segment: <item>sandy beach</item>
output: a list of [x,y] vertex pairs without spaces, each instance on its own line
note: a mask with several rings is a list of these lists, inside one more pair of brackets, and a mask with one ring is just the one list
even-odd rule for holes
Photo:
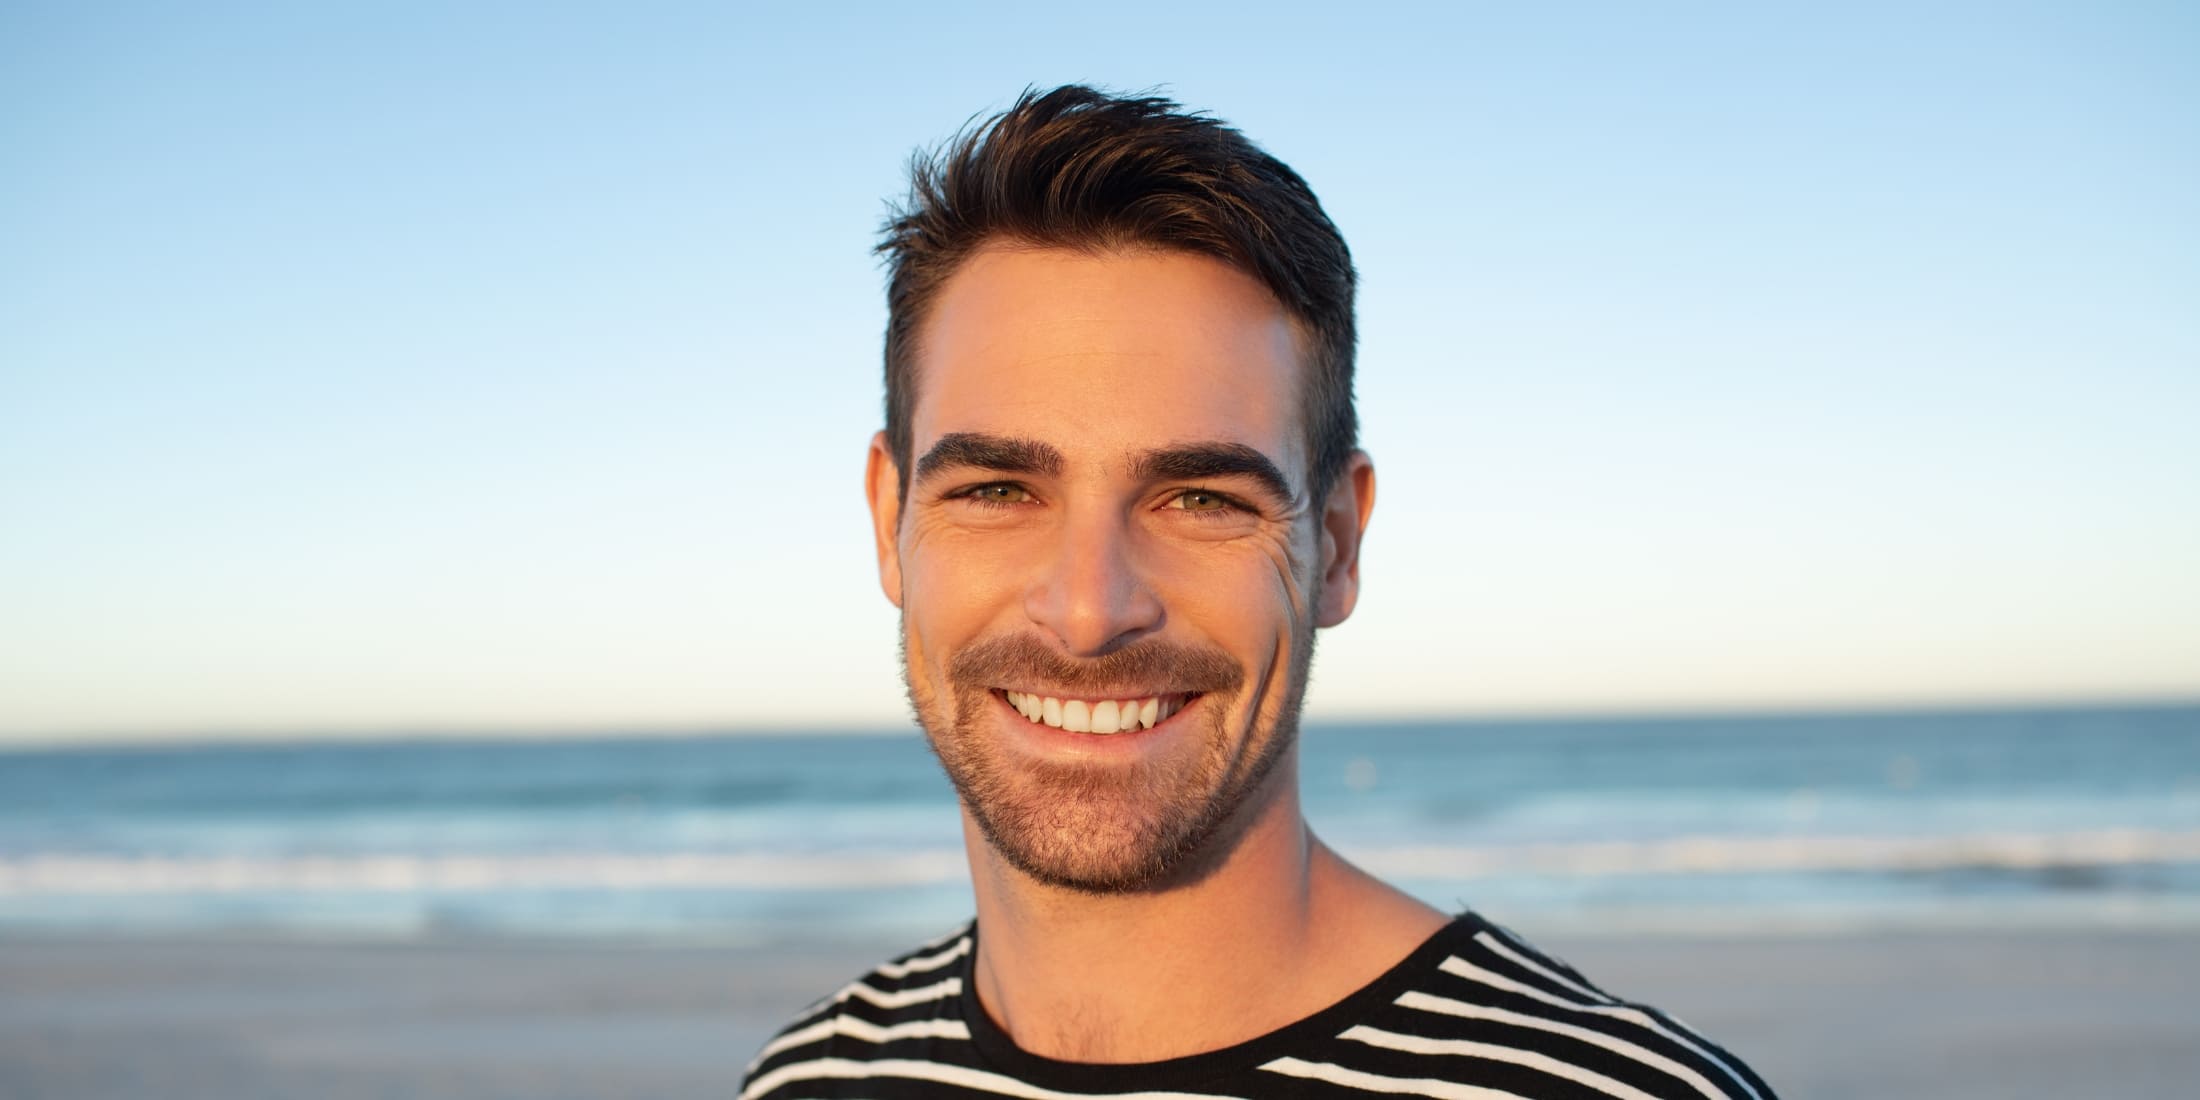
[[[828,947],[637,946],[517,940],[373,943],[16,937],[0,943],[0,1096],[23,1097],[306,1097],[529,1098],[730,1096],[750,1053],[786,1015],[900,945],[851,943]],[[1993,931],[1720,938],[1538,939],[1614,992],[1662,1005],[1750,1059],[1785,1097],[2184,1097],[2200,1073],[2200,1018],[2188,1000],[2200,983],[2200,934],[2142,931],[2085,934]]]

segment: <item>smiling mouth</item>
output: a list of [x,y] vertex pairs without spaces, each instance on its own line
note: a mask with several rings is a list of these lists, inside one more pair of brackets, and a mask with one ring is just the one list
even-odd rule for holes
[[1183,693],[1099,701],[1072,698],[1068,699],[1010,690],[999,690],[998,694],[1030,722],[1077,733],[1110,734],[1150,729],[1164,721],[1198,697],[1197,693]]

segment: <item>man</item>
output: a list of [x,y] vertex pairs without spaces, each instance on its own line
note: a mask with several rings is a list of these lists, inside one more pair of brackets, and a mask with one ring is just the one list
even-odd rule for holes
[[1353,272],[1346,246],[1301,178],[1231,129],[1165,101],[1067,87],[1021,100],[914,167],[911,194],[880,245],[890,264],[886,429],[872,441],[866,481],[884,590],[901,609],[906,681],[914,709],[960,798],[978,911],[974,925],[879,968],[806,1013],[758,1054],[742,1097],[1354,1096],[1770,1097],[1742,1063],[1665,1015],[1610,999],[1569,969],[1471,914],[1449,917],[1355,868],[1308,831],[1297,793],[1297,723],[1315,633],[1351,613],[1376,479],[1355,441]]

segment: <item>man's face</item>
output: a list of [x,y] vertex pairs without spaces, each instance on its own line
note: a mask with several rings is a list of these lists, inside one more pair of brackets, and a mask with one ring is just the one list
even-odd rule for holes
[[1313,510],[1300,412],[1302,342],[1292,321],[1259,282],[1214,259],[1169,251],[1089,252],[997,246],[976,253],[946,282],[919,334],[912,456],[905,499],[884,441],[874,441],[869,484],[885,589],[902,609],[906,683],[921,722],[973,820],[1004,859],[1042,882],[1096,893],[1160,885],[1296,783],[1290,760],[1315,627],[1342,620],[1356,596],[1357,541],[1372,499],[1372,473],[1359,455],[1320,513]]

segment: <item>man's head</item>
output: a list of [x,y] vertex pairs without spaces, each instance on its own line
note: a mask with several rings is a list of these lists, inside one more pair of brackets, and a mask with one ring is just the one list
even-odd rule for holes
[[909,199],[888,223],[878,250],[889,262],[889,319],[885,342],[886,432],[890,452],[905,476],[911,471],[910,424],[921,379],[921,328],[946,281],[981,247],[1003,243],[1089,252],[1153,249],[1210,256],[1259,281],[1299,326],[1305,369],[1298,406],[1310,461],[1309,480],[1317,499],[1327,492],[1358,440],[1352,386],[1355,356],[1354,271],[1346,244],[1301,176],[1226,125],[1154,97],[1115,97],[1074,84],[1042,94],[1027,92],[1008,110],[912,163]]
[[1295,799],[1295,726],[1316,628],[1343,620],[1357,597],[1357,549],[1373,496],[1372,468],[1351,443],[1351,270],[1343,244],[1301,180],[1232,131],[1153,99],[1116,100],[1076,87],[1032,97],[917,166],[909,208],[887,227],[893,270],[888,348],[889,428],[873,442],[868,483],[884,587],[900,608],[910,697],[976,828],[1009,865],[1042,882],[1096,893],[1161,887],[1227,847],[1232,832]]

